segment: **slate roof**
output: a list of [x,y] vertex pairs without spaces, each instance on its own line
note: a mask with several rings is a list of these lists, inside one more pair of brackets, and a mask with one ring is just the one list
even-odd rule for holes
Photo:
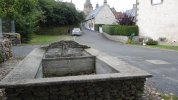
[[101,10],[104,6],[105,5],[101,6],[100,6],[96,9],[91,12],[86,18],[86,20],[89,20],[95,18],[97,15]]

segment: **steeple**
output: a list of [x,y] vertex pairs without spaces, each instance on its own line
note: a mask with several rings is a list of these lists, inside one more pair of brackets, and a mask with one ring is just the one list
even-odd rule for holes
[[104,4],[107,4],[107,0],[104,0]]
[[91,4],[90,0],[86,0],[85,4]]
[[90,14],[91,11],[93,11],[93,7],[90,1],[91,0],[86,0],[84,6],[84,12],[86,16]]
[[97,2],[96,6],[96,10],[99,6],[99,5]]

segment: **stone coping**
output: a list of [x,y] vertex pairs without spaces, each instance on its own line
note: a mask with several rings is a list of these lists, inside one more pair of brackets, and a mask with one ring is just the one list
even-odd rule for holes
[[112,80],[110,81],[117,80],[133,79],[142,78],[151,77],[151,75],[147,75],[138,73],[130,74],[132,73],[115,73],[113,74],[106,74],[90,75],[74,76],[63,77],[47,78],[31,79],[25,79],[17,81],[11,82],[1,82],[0,84],[0,88],[7,88],[20,87],[37,86],[48,85],[52,85],[67,84],[65,83],[69,84],[76,83],[89,82],[93,83],[91,82],[107,81]]
[[104,53],[94,49],[90,48],[91,49],[86,49],[86,52],[96,57],[96,59],[98,59],[106,63],[111,67],[117,70],[120,73],[106,74],[87,75],[75,76],[60,77],[48,78],[41,78],[35,79],[35,77],[42,59],[45,52],[45,50],[38,48],[31,52],[19,65],[19,66],[9,73],[0,83],[0,88],[10,88],[17,87],[35,86],[59,84],[65,84],[87,82],[93,82],[111,80],[120,80],[138,78],[144,78],[151,77],[152,75],[144,71],[134,67],[120,60],[115,57],[110,56]]
[[63,57],[51,58],[45,58],[44,56],[43,60],[45,61],[45,60],[49,61],[56,60],[62,60],[75,59],[75,58],[78,59],[89,58],[93,58],[95,56],[78,56],[76,57]]

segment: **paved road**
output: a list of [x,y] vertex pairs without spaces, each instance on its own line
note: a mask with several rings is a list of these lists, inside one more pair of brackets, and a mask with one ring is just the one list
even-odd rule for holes
[[133,65],[150,73],[153,74],[153,78],[149,79],[148,80],[148,84],[150,84],[157,89],[162,92],[170,92],[175,94],[178,95],[178,52],[155,49],[152,49],[135,46],[126,45],[116,42],[106,39],[101,33],[91,32],[93,31],[84,30],[84,35],[76,38],[77,41],[90,46],[104,52],[108,53],[108,54],[119,58],[127,62],[132,65]]
[[16,46],[12,47],[13,56],[16,57],[24,57],[28,55],[32,50],[38,47],[41,47],[38,45],[27,45],[25,46]]

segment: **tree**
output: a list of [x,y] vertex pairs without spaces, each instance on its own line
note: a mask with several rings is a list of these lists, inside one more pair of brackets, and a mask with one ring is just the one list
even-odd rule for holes
[[84,16],[84,14],[76,10],[75,5],[71,3],[62,2],[58,1],[50,0],[39,0],[39,5],[42,10],[44,13],[45,19],[40,22],[40,25],[43,26],[59,26],[70,25],[74,25],[79,24],[82,20],[83,22]]
[[135,24],[133,20],[135,18],[131,17],[130,17],[126,15],[124,15],[124,17],[120,19],[120,25],[134,25]]
[[33,33],[37,30],[39,21],[43,18],[42,16],[42,12],[39,8],[38,10],[38,0],[0,0],[0,16],[2,19],[11,20],[15,20],[16,28],[17,32],[21,33],[23,39],[24,38],[28,38],[25,40],[29,40],[29,34]]

